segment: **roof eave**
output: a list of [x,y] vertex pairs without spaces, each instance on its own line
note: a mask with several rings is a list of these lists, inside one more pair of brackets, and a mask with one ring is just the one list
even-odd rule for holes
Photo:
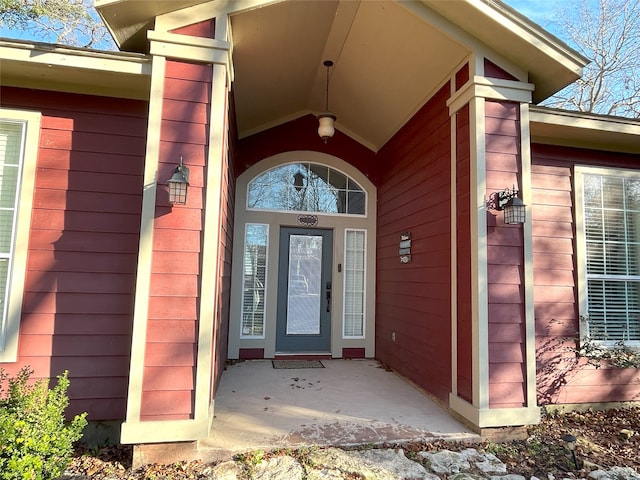
[[530,127],[532,143],[571,147],[622,153],[640,154],[640,120],[618,117],[579,112],[575,112],[532,106],[530,110]]
[[535,103],[539,103],[581,77],[583,68],[588,64],[589,60],[541,27],[499,0],[464,0],[465,4],[473,8],[474,14],[470,14],[469,10],[460,8],[460,2],[447,2],[424,0],[426,4],[452,22],[457,24],[488,47],[528,71],[528,81],[537,85],[532,98]]
[[77,93],[82,93],[121,98],[148,99],[149,95],[151,64],[150,57],[138,54],[92,50],[27,41],[0,38],[0,57],[2,61],[2,85]]

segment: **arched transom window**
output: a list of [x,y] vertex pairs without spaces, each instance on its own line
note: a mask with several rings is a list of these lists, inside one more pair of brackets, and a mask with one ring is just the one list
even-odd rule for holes
[[347,175],[328,166],[315,163],[290,163],[273,168],[257,176],[248,185],[247,210],[291,211],[310,212],[333,214],[366,215],[366,193],[360,185]]

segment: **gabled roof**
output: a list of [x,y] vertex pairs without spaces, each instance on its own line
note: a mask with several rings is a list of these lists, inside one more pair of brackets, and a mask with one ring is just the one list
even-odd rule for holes
[[161,15],[187,25],[213,17],[229,15],[230,36],[223,39],[231,42],[239,136],[246,136],[309,113],[317,114],[324,111],[326,71],[322,64],[325,59],[332,60],[329,108],[338,118],[336,125],[340,130],[376,151],[413,115],[457,68],[475,54],[486,57],[523,82],[535,82],[534,101],[538,102],[579,78],[586,60],[550,34],[498,0],[419,1],[261,0],[97,0],[95,5],[122,49],[144,53],[148,51],[147,30],[154,28],[154,17]]

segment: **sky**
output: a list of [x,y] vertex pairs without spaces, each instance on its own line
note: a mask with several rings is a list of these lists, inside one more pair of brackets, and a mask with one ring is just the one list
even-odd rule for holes
[[[508,5],[515,9],[522,14],[549,31],[562,40],[566,40],[563,36],[561,31],[554,27],[552,20],[554,11],[559,5],[567,6],[570,2],[574,2],[577,0],[502,0]],[[55,38],[53,39],[34,38],[21,32],[12,31],[0,26],[0,37],[30,39],[47,42],[55,42]]]
[[561,6],[566,7],[572,3],[572,0],[502,0],[508,5],[518,11],[518,12],[544,28],[562,40],[567,41],[567,39],[563,38],[563,34],[553,23],[554,13]]

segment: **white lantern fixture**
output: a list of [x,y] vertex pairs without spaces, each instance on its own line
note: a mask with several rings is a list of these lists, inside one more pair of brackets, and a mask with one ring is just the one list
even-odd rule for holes
[[337,117],[329,111],[329,69],[333,66],[333,62],[329,60],[325,60],[323,63],[326,68],[326,93],[325,112],[319,115],[318,116],[319,125],[318,130],[319,135],[326,144],[329,138],[333,137],[335,130],[334,124]]

